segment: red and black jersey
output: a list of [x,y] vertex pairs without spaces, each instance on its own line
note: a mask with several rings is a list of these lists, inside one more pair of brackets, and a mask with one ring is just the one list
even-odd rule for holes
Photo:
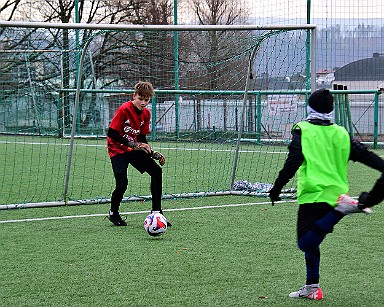
[[[111,122],[109,127],[119,132],[122,137],[128,139],[129,142],[137,142],[137,138],[139,134],[144,135],[148,134],[150,131],[150,123],[151,113],[146,107],[142,112],[135,108],[131,100],[122,104],[117,110]],[[133,149],[109,137],[107,139],[108,154],[112,157],[117,154],[121,154],[133,150]]]

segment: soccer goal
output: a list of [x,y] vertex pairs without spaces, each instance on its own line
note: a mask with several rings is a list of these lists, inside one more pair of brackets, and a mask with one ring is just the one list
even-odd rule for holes
[[[0,59],[2,63],[0,82],[0,135],[3,176],[0,180],[1,194],[1,206],[7,207],[94,203],[108,202],[114,183],[105,138],[109,123],[118,106],[131,98],[133,85],[139,81],[150,81],[157,91],[149,106],[152,113],[151,134],[147,137],[152,147],[166,155],[167,162],[163,169],[163,188],[164,198],[235,194],[265,196],[285,158],[292,124],[306,117],[306,99],[315,82],[315,25],[288,25],[262,26],[248,25],[226,26],[149,26],[35,23],[31,22],[0,22]],[[129,171],[129,184],[125,200],[149,199],[149,176],[141,175],[131,167]],[[286,192],[295,192],[292,185]]]

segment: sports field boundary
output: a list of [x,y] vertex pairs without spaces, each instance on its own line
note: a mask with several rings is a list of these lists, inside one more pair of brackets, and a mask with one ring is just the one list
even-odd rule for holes
[[[41,202],[32,203],[6,204],[0,205],[0,210],[22,209],[29,208],[56,207],[67,206],[86,205],[103,204],[112,202],[110,198],[98,198],[100,199],[80,200],[68,200],[67,202],[63,201]],[[268,192],[264,191],[258,191],[258,192],[242,190],[243,191],[238,191],[234,190],[230,191],[206,192],[196,192],[188,193],[168,194],[164,194],[162,197],[163,200],[167,200],[171,199],[182,198],[210,197],[215,196],[224,196],[235,195],[239,196],[268,197]],[[123,203],[134,201],[143,201],[150,200],[153,196],[148,195],[146,196],[134,196],[124,197],[122,201]],[[287,193],[283,193],[279,195],[284,198],[292,198],[292,194]]]
[[[6,220],[0,221],[0,224],[15,223],[27,222],[42,221],[55,220],[72,219],[79,218],[100,217],[107,216],[106,212],[101,214],[93,214],[77,215],[59,216],[53,217],[35,218],[31,218],[11,220]],[[214,209],[230,207],[238,207],[260,205],[271,205],[271,202],[256,202],[246,203],[230,204],[214,205],[210,205],[198,207],[176,208],[164,209],[163,212],[187,211],[195,210]],[[120,214],[124,215],[147,214],[148,210],[144,211],[138,211],[120,212]],[[295,202],[295,200],[286,200],[282,201],[276,202],[274,203],[280,203]]]

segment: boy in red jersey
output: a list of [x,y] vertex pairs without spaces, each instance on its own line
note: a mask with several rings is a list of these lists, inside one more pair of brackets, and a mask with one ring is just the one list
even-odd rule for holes
[[[126,226],[127,224],[121,217],[119,213],[119,208],[128,184],[127,171],[129,163],[141,173],[147,172],[151,177],[151,182],[150,186],[152,197],[152,212],[162,212],[161,204],[162,190],[162,168],[153,160],[158,160],[162,167],[165,163],[165,158],[161,153],[153,151],[147,141],[146,136],[150,131],[150,124],[151,114],[147,107],[148,103],[155,93],[152,84],[148,82],[138,82],[134,88],[133,99],[122,104],[117,110],[109,126],[107,143],[108,153],[110,157],[116,185],[111,198],[111,205],[109,213],[109,219],[115,226]],[[167,226],[171,226],[169,222]]]

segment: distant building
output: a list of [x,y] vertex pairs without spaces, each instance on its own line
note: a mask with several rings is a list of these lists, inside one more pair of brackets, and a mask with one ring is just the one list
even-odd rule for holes
[[368,58],[359,60],[348,64],[336,70],[334,74],[335,78],[334,83],[339,84],[345,85],[350,90],[375,89],[382,87],[384,80],[384,53],[374,53],[372,58]]
[[335,79],[334,72],[333,70],[323,70],[321,71],[317,71],[316,74],[316,79],[317,87],[320,88],[330,88],[332,87],[332,83],[334,80]]

